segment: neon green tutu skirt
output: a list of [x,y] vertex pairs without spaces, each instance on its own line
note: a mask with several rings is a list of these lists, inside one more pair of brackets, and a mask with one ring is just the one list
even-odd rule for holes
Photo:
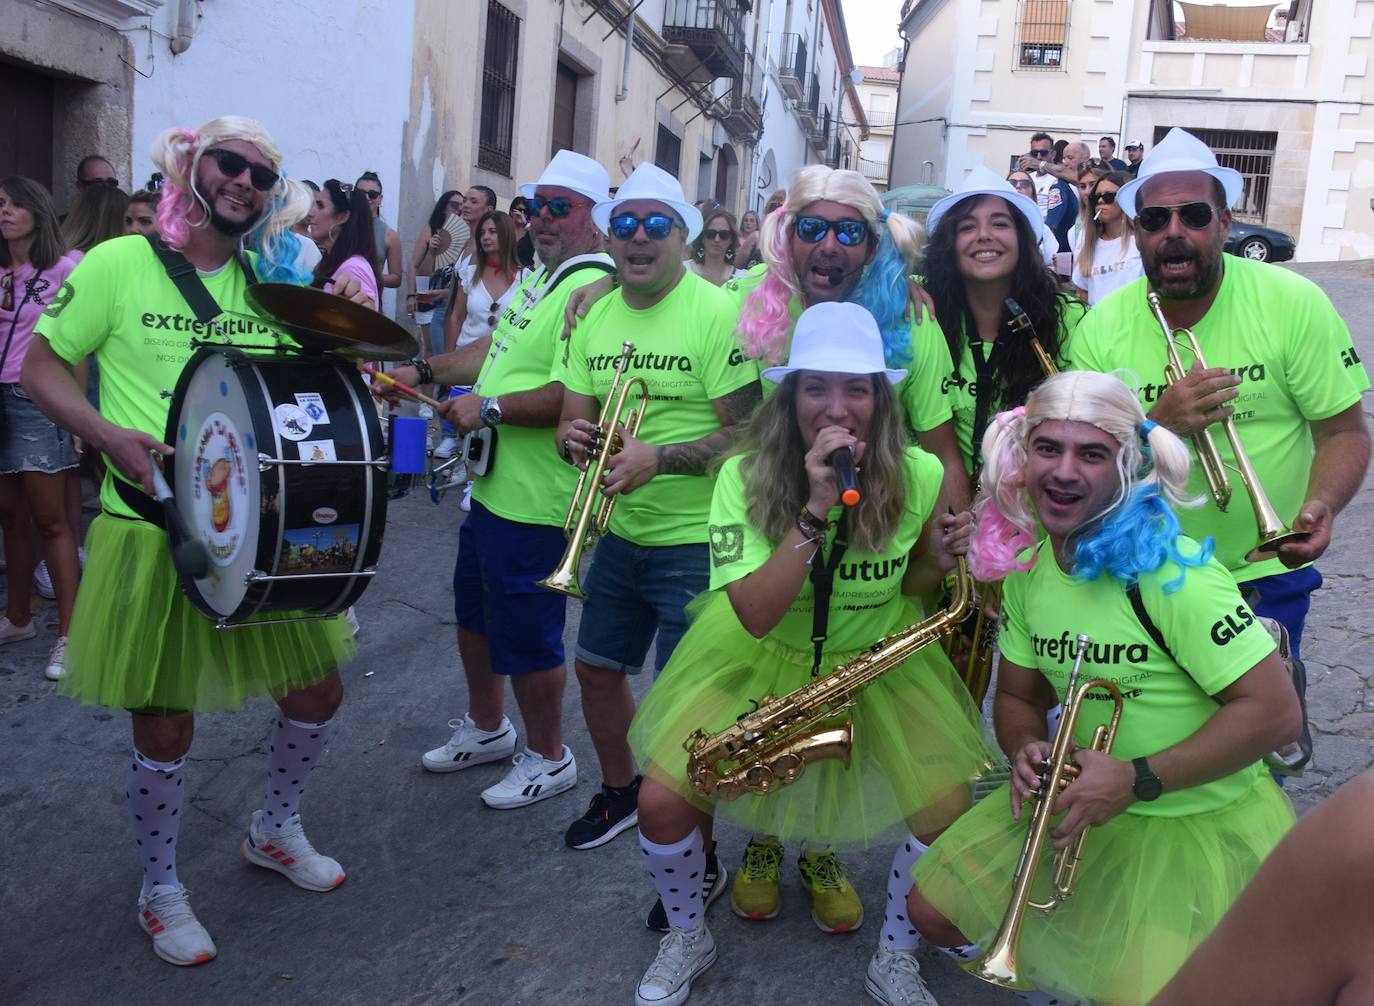
[[[856,847],[889,842],[909,829],[920,835],[946,826],[970,805],[970,784],[1000,759],[965,689],[938,645],[928,646],[859,692],[853,710],[853,747],[849,767],[834,758],[810,763],[797,781],[766,796],[746,795],[731,801],[709,802],[687,783],[685,739],[699,727],[711,734],[732,724],[766,695],[783,696],[811,681],[812,654],[751,636],[740,624],[723,590],[693,601],[693,622],[641,705],[629,731],[629,740],[644,773],[699,807],[754,833]],[[826,652],[826,671],[858,654]],[[915,607],[909,605],[902,617],[919,620]]]
[[257,694],[277,697],[320,680],[355,653],[353,638],[343,618],[220,631],[191,605],[180,588],[163,531],[149,523],[102,515],[92,523],[87,538],[89,558],[78,593],[67,650],[67,670],[58,690],[85,703],[113,708],[192,711],[235,708]]
[[[1029,911],[1020,943],[1019,962],[1028,979],[1050,994],[1081,997],[1112,1004],[1145,1004],[1155,996],[1214,927],[1295,819],[1289,800],[1266,773],[1242,798],[1212,811],[1175,817],[1125,813],[1090,831],[1073,896],[1049,916]],[[1019,824],[1011,819],[1008,786],[1003,786],[960,819],[918,861],[912,873],[923,896],[975,943],[987,947],[1009,907],[1014,871],[1027,832],[1026,816]],[[1048,851],[1037,874],[1033,899],[1046,900],[1052,869]]]

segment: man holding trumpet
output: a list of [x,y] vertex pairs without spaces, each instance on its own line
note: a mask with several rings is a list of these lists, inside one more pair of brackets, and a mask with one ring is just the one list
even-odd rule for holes
[[618,271],[619,288],[600,300],[574,332],[553,377],[565,387],[556,443],[566,462],[583,467],[625,343],[634,343],[622,380],[640,378],[647,389],[646,401],[631,395],[629,408],[644,409],[639,433],[603,431],[603,448],[609,452],[600,493],[589,493],[586,505],[595,507],[602,495],[616,499],[607,534],[599,541],[585,584],[586,600],[575,653],[584,713],[603,773],[603,785],[582,818],[572,823],[565,837],[569,847],[590,850],[636,824],[639,781],[626,735],[635,708],[626,675],[639,673],[656,635],[656,668],[661,670],[686,628],[686,604],[708,587],[708,529],[712,484],[707,465],[733,442],[735,427],[747,419],[760,397],[757,367],[743,358],[733,334],[736,312],[730,297],[683,267],[684,248],[703,228],[701,212],[685,201],[679,181],[647,161],[637,167],[612,199],[598,204],[592,216],[608,237],[608,249]]
[[[1220,166],[1203,142],[1176,128],[1143,160],[1137,179],[1120,188],[1118,204],[1133,221],[1146,276],[1105,299],[1090,312],[1076,333],[1074,359],[1081,368],[1110,372],[1122,367],[1137,375],[1141,403],[1151,418],[1186,438],[1209,431],[1231,483],[1230,503],[1221,508],[1215,495],[1200,509],[1181,517],[1185,532],[1196,538],[1215,536],[1218,557],[1252,598],[1255,612],[1285,625],[1296,657],[1312,591],[1322,582],[1312,565],[1330,544],[1334,520],[1359,487],[1369,461],[1370,443],[1358,399],[1371,385],[1345,325],[1326,296],[1312,282],[1286,269],[1221,254],[1232,220],[1230,208],[1243,194],[1240,174]],[[1146,296],[1155,293],[1169,329],[1191,328],[1203,358],[1182,340],[1175,341],[1185,374],[1178,381],[1165,379],[1166,335]],[[1254,491],[1271,501],[1280,533],[1287,522],[1297,534],[1262,554],[1252,554],[1258,539]],[[1244,486],[1230,433],[1237,434],[1254,468],[1258,486]],[[1198,495],[1208,491],[1202,472],[1196,471],[1189,489]]]

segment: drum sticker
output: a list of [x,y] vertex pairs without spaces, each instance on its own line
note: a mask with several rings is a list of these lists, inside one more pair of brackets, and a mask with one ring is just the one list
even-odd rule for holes
[[318,507],[311,514],[312,520],[319,524],[331,524],[338,520],[338,511],[331,507]]
[[325,425],[330,423],[329,414],[323,403],[321,395],[317,393],[296,393],[293,397],[300,408],[305,411],[315,425]]
[[311,434],[314,425],[310,415],[298,405],[287,403],[276,405],[274,412],[277,429],[281,436],[292,441],[302,441]]
[[304,574],[352,571],[357,558],[360,524],[353,523],[331,526],[287,529],[284,533],[277,571],[282,574]]
[[213,562],[220,567],[227,567],[235,561],[244,543],[244,525],[249,515],[249,492],[248,475],[239,432],[233,422],[225,414],[216,412],[206,417],[197,435],[192,456],[191,524],[206,544]]
[[334,441],[330,439],[310,441],[301,441],[298,445],[301,461],[305,462],[314,461],[337,461],[337,456]]

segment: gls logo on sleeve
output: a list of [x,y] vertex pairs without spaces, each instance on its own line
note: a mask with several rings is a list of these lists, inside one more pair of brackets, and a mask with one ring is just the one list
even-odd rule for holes
[[1236,606],[1234,615],[1228,614],[1225,618],[1214,623],[1211,629],[1211,640],[1219,646],[1224,646],[1246,629],[1254,622],[1254,616],[1246,605],[1242,604]]

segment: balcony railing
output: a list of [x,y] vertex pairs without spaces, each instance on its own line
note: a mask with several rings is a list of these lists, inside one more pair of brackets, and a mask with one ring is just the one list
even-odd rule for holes
[[873,160],[860,157],[860,168],[865,178],[886,181],[888,177],[889,164],[888,160]]
[[740,77],[744,68],[744,31],[733,0],[669,0],[664,13],[663,37],[668,44],[686,46],[715,77]]
[[809,139],[815,149],[822,152],[826,151],[830,144],[832,133],[832,123],[831,110],[829,104],[822,104],[815,118],[815,125],[809,133]]
[[866,111],[866,116],[868,124],[870,128],[879,129],[890,129],[894,127],[897,114],[893,111],[879,111],[870,109]]
[[735,138],[744,138],[756,134],[762,125],[762,106],[764,83],[762,65],[756,62],[752,54],[746,54],[744,73],[733,82],[728,97],[729,104],[725,111],[723,123],[727,131]]
[[787,33],[782,36],[781,59],[778,65],[778,72],[780,85],[787,96],[794,99],[801,99],[805,94],[808,54],[804,39],[797,33]]
[[819,82],[815,73],[808,73],[806,77],[806,86],[803,97],[797,101],[796,110],[804,128],[809,129],[815,125],[819,111]]

